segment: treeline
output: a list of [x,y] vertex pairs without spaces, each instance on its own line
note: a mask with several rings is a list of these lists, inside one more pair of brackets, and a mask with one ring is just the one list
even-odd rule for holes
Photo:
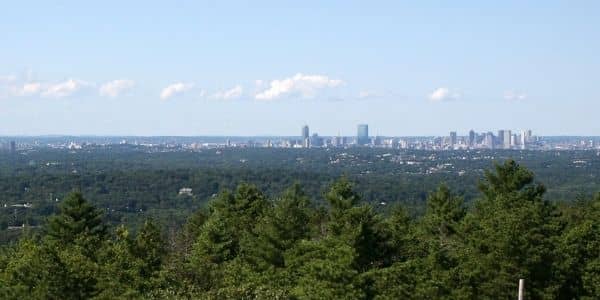
[[429,194],[424,215],[416,219],[411,217],[403,206],[397,206],[384,216],[362,201],[349,179],[343,178],[335,181],[324,195],[324,206],[311,201],[299,185],[294,185],[273,200],[252,185],[242,183],[233,191],[224,191],[211,201],[208,209],[195,212],[178,232],[169,234],[149,220],[134,234],[123,226],[111,229],[103,222],[102,213],[77,193],[71,194],[62,202],[60,212],[48,219],[43,234],[25,236],[16,244],[2,248],[0,256],[0,298],[5,299],[375,299],[506,299],[516,297],[518,279],[526,279],[526,299],[600,299],[600,196],[558,205],[544,199],[545,187],[535,182],[533,173],[510,160],[487,172],[478,187],[480,195],[470,207],[444,184]]
[[[0,245],[13,241],[19,236],[19,231],[6,229],[23,226],[41,226],[49,216],[58,212],[58,203],[74,190],[80,191],[94,205],[105,212],[104,219],[112,226],[123,224],[132,229],[138,228],[150,217],[164,226],[181,227],[190,212],[207,205],[207,201],[224,189],[234,190],[242,182],[253,184],[269,198],[275,198],[295,182],[300,183],[306,194],[315,205],[326,204],[322,196],[337,177],[346,176],[354,185],[354,190],[361,195],[361,201],[373,204],[377,211],[384,212],[390,206],[401,203],[413,217],[423,215],[428,192],[435,189],[440,182],[445,182],[452,191],[462,196],[469,205],[478,197],[477,182],[492,162],[513,158],[535,172],[537,178],[549,186],[544,198],[552,202],[571,201],[581,195],[589,198],[600,189],[600,183],[593,179],[600,178],[600,156],[594,151],[514,151],[510,150],[438,151],[357,148],[341,149],[283,149],[259,148],[237,149],[205,149],[199,152],[182,151],[151,153],[119,146],[114,149],[92,148],[73,151],[38,148],[9,155],[0,153]],[[192,188],[192,195],[178,195],[179,188]],[[12,207],[29,203],[29,208]]]

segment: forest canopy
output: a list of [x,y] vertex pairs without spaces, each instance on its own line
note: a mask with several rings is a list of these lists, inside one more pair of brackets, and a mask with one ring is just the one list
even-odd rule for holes
[[547,200],[545,195],[548,188],[535,180],[534,173],[511,159],[487,171],[477,187],[478,193],[470,206],[447,185],[442,184],[428,194],[423,214],[417,217],[409,214],[406,207],[398,203],[384,215],[356,192],[354,182],[344,175],[331,183],[320,201],[314,201],[299,184],[294,184],[278,195],[270,196],[254,185],[243,183],[230,190],[223,190],[204,207],[194,212],[184,225],[173,231],[148,218],[135,233],[126,226],[106,223],[103,210],[94,207],[81,193],[70,193],[60,204],[60,209],[45,221],[41,229],[22,236],[18,242],[2,247],[0,254],[0,298],[5,299],[266,299],[503,299],[516,297],[518,280],[525,279],[527,299],[599,299],[600,292],[600,196],[580,198],[575,201],[558,204]]

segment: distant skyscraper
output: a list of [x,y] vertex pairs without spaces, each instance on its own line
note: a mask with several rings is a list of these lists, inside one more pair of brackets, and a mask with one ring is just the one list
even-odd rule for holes
[[357,144],[361,145],[365,145],[370,143],[369,139],[368,126],[367,124],[359,124],[357,128]]
[[312,137],[310,139],[310,146],[313,147],[322,147],[323,145],[323,140],[317,133],[313,133]]
[[308,125],[304,125],[302,128],[302,138],[304,139],[309,138],[309,129]]
[[493,149],[494,147],[494,137],[492,132],[488,132],[485,136],[484,141],[486,147],[490,149]]
[[521,131],[520,140],[520,145],[522,149],[526,149],[526,148],[528,141],[527,135],[527,131],[523,130]]
[[506,130],[505,132],[504,130],[503,145],[505,149],[510,149],[511,147],[511,143],[512,135],[511,130]]
[[14,141],[10,141],[10,152],[15,153],[16,151],[16,142]]
[[302,137],[302,144],[304,148],[309,148],[310,146],[310,142],[309,129],[308,125],[304,125],[302,128],[302,133],[301,131]]
[[407,149],[409,144],[407,140],[403,139],[401,141],[400,139],[399,146],[402,149]]
[[377,146],[378,146],[382,144],[382,141],[380,137],[378,136],[374,136],[376,137],[372,138],[371,143],[372,145]]
[[468,145],[469,147],[473,147],[475,145],[475,141],[476,135],[474,130],[470,130],[469,133],[468,141]]
[[304,138],[302,142],[302,147],[306,148],[310,148],[311,144],[311,140],[309,136],[308,138]]
[[457,144],[457,133],[455,131],[451,131],[453,132],[450,132],[450,146],[453,147]]
[[534,142],[533,141],[532,130],[523,130],[522,132],[523,138],[526,144]]
[[503,148],[504,146],[504,137],[505,131],[503,130],[498,130],[498,133],[496,137],[496,145],[500,147],[498,148]]
[[342,144],[342,138],[340,136],[336,136],[331,139],[331,143],[332,147],[340,147]]

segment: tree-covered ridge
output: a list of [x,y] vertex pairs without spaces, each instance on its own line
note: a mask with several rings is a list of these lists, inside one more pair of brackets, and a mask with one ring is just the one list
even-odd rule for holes
[[69,195],[61,204],[59,213],[49,218],[42,233],[25,236],[16,244],[2,248],[0,256],[0,299],[322,299],[506,299],[516,297],[518,279],[526,280],[526,299],[599,299],[600,295],[600,198],[582,199],[558,206],[544,199],[546,188],[534,180],[534,174],[511,159],[485,173],[477,189],[481,192],[471,206],[443,184],[429,194],[424,215],[414,219],[401,204],[385,215],[380,214],[355,191],[352,181],[344,177],[334,182],[324,194],[321,202],[312,201],[298,184],[293,185],[275,198],[269,197],[254,185],[242,184],[232,191],[224,191],[212,200],[207,208],[196,211],[178,232],[170,234],[148,219],[138,232],[133,233],[123,226],[111,228],[102,222],[101,211],[92,206],[78,193]]
[[[265,148],[207,149],[200,151],[146,152],[140,149],[116,145],[108,149],[90,148],[75,150],[51,149],[40,148],[11,154],[0,153],[0,245],[17,238],[21,231],[16,229],[22,225],[34,227],[42,225],[47,217],[58,212],[58,204],[73,190],[80,191],[94,206],[103,211],[104,220],[111,226],[122,224],[134,230],[142,226],[146,219],[151,218],[167,227],[177,228],[183,224],[190,212],[206,206],[208,201],[224,190],[234,190],[242,181],[254,185],[269,198],[275,198],[295,183],[300,183],[307,197],[315,204],[325,204],[324,194],[335,179],[345,175],[352,183],[354,191],[361,195],[361,202],[369,203],[380,213],[401,202],[411,216],[424,214],[427,192],[435,189],[443,181],[453,192],[462,196],[469,206],[479,195],[477,183],[494,161],[502,161],[512,158],[534,171],[537,179],[547,184],[545,199],[554,202],[569,202],[580,196],[588,198],[600,189],[600,155],[595,151],[533,151],[499,150],[436,151],[365,148],[331,149],[277,149]],[[192,188],[191,193],[178,194],[181,188]]]

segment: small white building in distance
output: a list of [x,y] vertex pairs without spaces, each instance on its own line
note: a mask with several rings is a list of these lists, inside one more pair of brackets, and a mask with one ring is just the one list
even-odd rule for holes
[[180,189],[178,194],[181,195],[190,196],[194,195],[192,193],[192,188],[185,187]]

